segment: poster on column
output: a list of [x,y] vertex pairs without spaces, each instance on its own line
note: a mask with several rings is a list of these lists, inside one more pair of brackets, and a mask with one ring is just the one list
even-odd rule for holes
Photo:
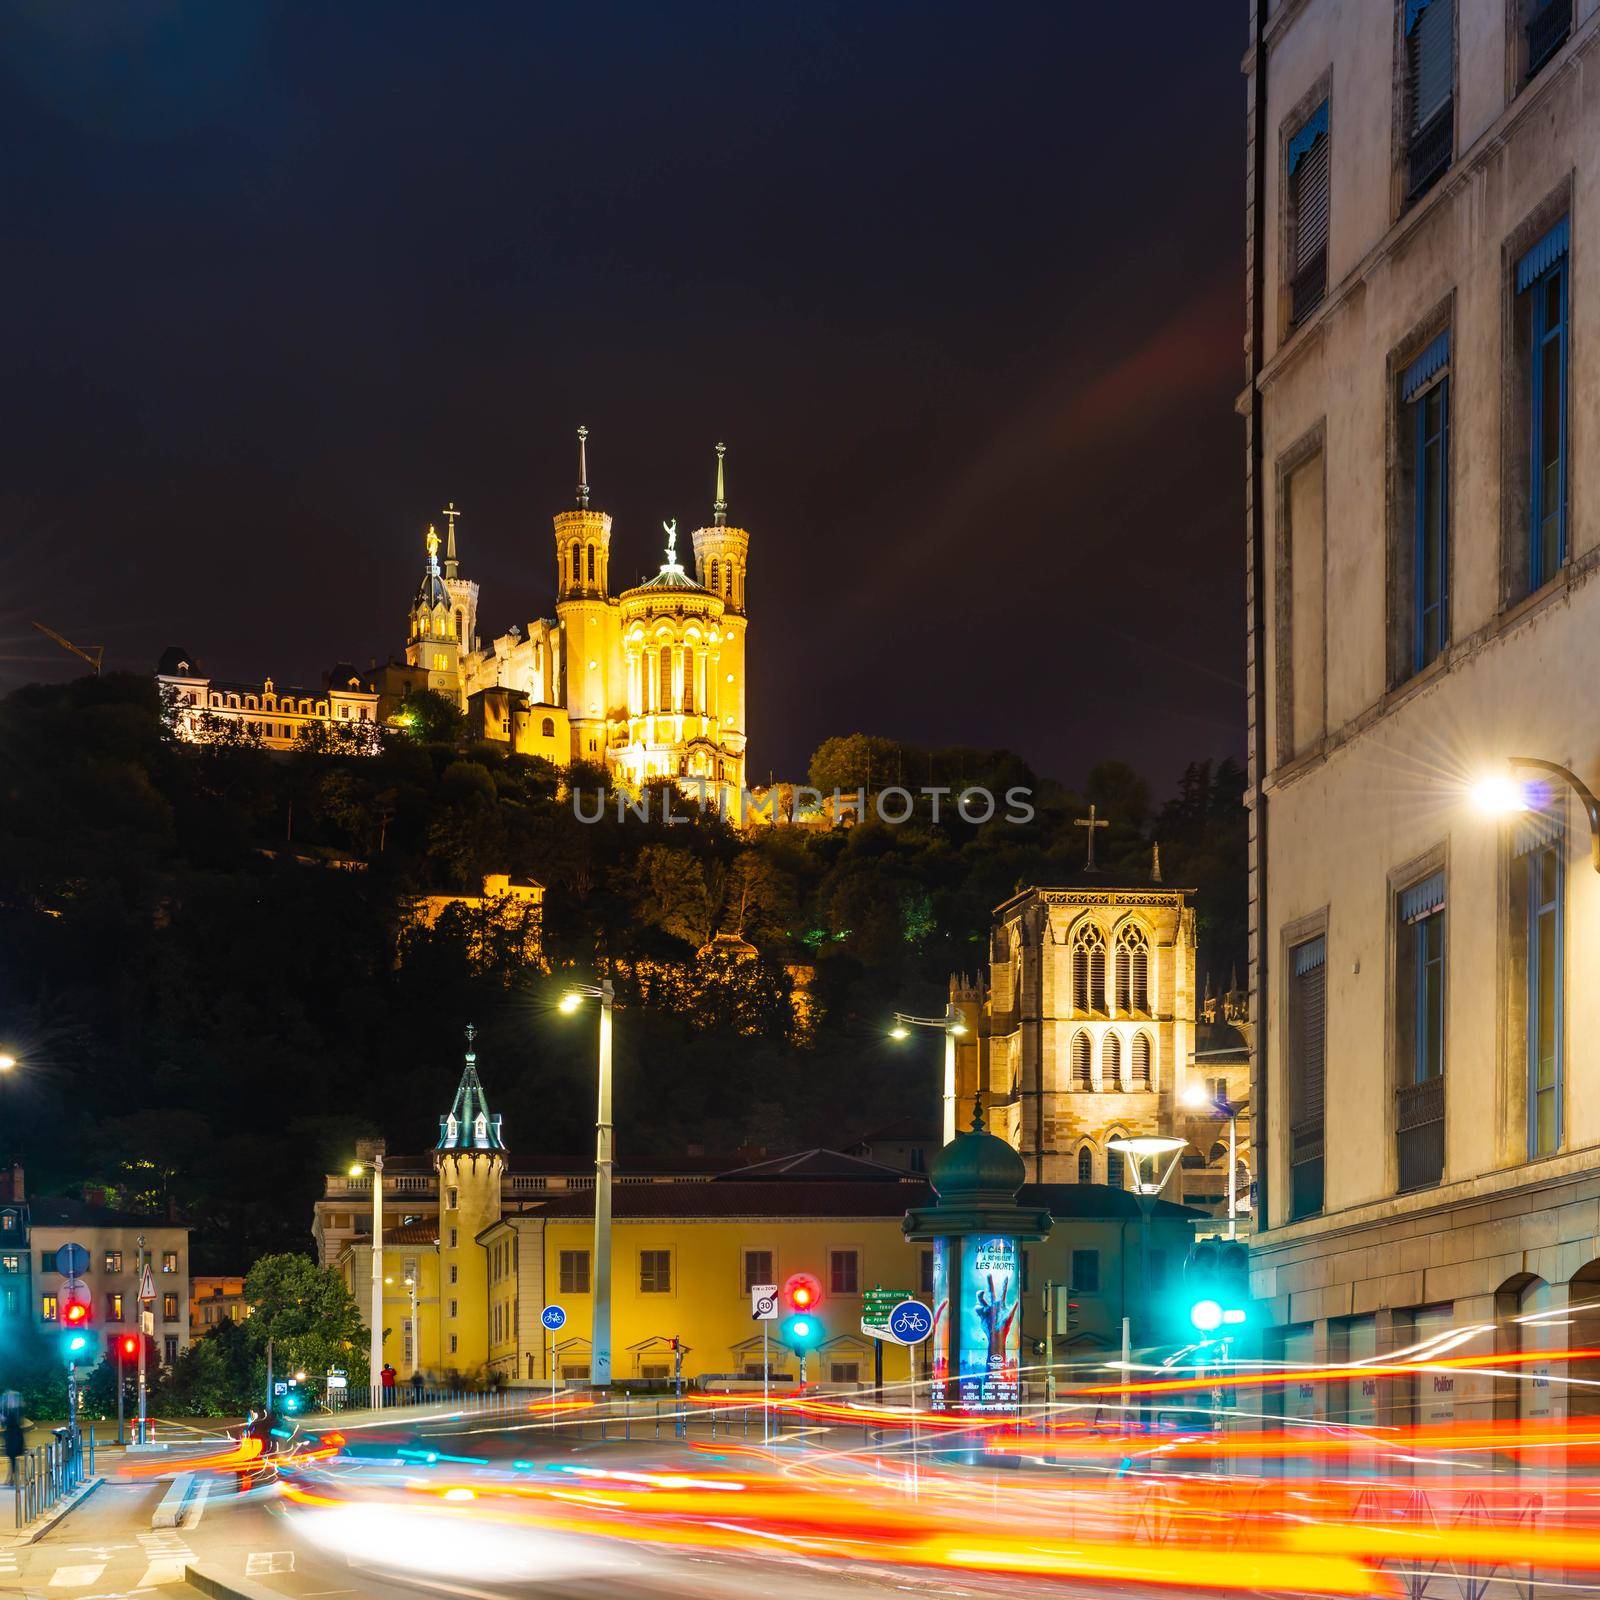
[[934,1239],[932,1250],[932,1291],[933,1327],[928,1346],[930,1365],[929,1409],[946,1410],[949,1373],[949,1261],[951,1241],[946,1238]]
[[1020,1285],[1016,1239],[1002,1236],[978,1236],[963,1241],[959,1304],[953,1303],[951,1314],[960,1316],[959,1394],[961,1408],[966,1411],[997,1412],[1016,1411],[1020,1398],[1019,1379],[1021,1324],[1019,1312]]

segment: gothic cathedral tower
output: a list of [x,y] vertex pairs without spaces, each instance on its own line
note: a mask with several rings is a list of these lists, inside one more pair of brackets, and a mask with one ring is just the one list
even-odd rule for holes
[[457,604],[441,573],[438,555],[440,540],[431,524],[426,534],[426,561],[422,581],[410,607],[406,655],[407,664],[428,674],[424,686],[459,701],[462,695],[462,645],[457,625]]
[[575,506],[553,518],[557,563],[557,614],[561,623],[562,655],[556,674],[557,687],[551,697],[567,706],[572,738],[571,759],[599,764],[606,758],[608,713],[621,698],[614,688],[621,682],[619,637],[616,608],[609,600],[609,554],[612,520],[607,513],[590,509],[586,456],[587,427],[579,427],[580,467]]
[[693,532],[697,579],[701,586],[723,599],[724,606],[718,668],[722,680],[717,686],[716,702],[721,718],[721,744],[736,759],[739,785],[747,782],[744,764],[747,736],[745,673],[747,619],[745,594],[749,539],[748,531],[729,523],[724,470],[725,444],[717,443],[716,495],[712,523]]
[[477,1371],[488,1359],[488,1261],[476,1235],[502,1216],[501,1193],[505,1156],[498,1115],[490,1116],[476,1067],[475,1028],[468,1024],[464,1069],[451,1111],[440,1119],[440,1133],[434,1156],[439,1182],[440,1223],[439,1234],[441,1321],[441,1363],[466,1374]]
[[456,520],[460,514],[452,501],[442,513],[447,522],[445,557],[443,565],[444,583],[454,605],[454,621],[460,656],[465,657],[478,649],[477,612],[480,585],[459,575]]

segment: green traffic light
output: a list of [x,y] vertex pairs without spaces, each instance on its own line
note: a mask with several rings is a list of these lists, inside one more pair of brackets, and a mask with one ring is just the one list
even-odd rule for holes
[[781,1338],[790,1349],[801,1354],[811,1351],[821,1343],[825,1330],[820,1321],[812,1316],[796,1314],[785,1319],[781,1325]]
[[1217,1301],[1210,1299],[1203,1299],[1194,1303],[1190,1309],[1190,1320],[1194,1327],[1201,1332],[1211,1332],[1218,1328],[1224,1320],[1223,1309]]

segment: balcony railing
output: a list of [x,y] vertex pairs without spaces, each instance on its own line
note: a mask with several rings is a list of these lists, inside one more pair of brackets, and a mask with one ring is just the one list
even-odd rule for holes
[[1296,274],[1291,283],[1291,319],[1295,326],[1301,325],[1322,301],[1326,292],[1327,266],[1326,246],[1324,247]]
[[1397,1145],[1399,1189],[1403,1192],[1437,1184],[1442,1177],[1444,1160],[1445,1096],[1443,1075],[1414,1084],[1404,1085],[1397,1092]]
[[1528,54],[1527,76],[1532,78],[1566,42],[1570,32],[1571,18],[1571,0],[1547,0],[1544,4],[1532,14],[1526,26]]
[[1324,1203],[1324,1133],[1322,1121],[1318,1120],[1290,1126],[1290,1221],[1321,1213]]
[[1412,136],[1408,152],[1408,199],[1414,199],[1424,193],[1449,166],[1453,148],[1453,98],[1447,100],[1426,124]]

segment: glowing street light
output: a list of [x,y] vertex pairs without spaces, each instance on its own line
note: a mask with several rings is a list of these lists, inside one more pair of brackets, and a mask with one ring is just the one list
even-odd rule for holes
[[382,1193],[383,1153],[379,1150],[370,1162],[354,1161],[348,1168],[349,1177],[359,1178],[369,1167],[372,1173],[373,1215],[372,1231],[369,1372],[369,1403],[376,1405],[381,1397],[381,1376],[383,1364],[383,1232]]
[[612,1375],[611,1326],[611,1211],[613,1155],[612,1087],[612,1037],[614,990],[609,978],[597,984],[575,983],[558,1003],[558,1009],[569,1015],[577,1011],[585,999],[598,999],[600,1012],[597,1075],[598,1081],[596,1135],[595,1226],[594,1267],[592,1278],[591,1383],[598,1388],[609,1388]]
[[1191,1081],[1181,1094],[1181,1101],[1188,1108],[1208,1113],[1228,1121],[1228,1239],[1237,1238],[1238,1193],[1237,1188],[1237,1117],[1240,1110],[1249,1103],[1248,1096],[1236,1104],[1228,1099],[1225,1092],[1214,1095],[1199,1081]]
[[1529,792],[1529,785],[1518,781],[1512,774],[1521,771],[1543,774],[1558,779],[1578,798],[1584,809],[1590,828],[1592,865],[1600,872],[1600,802],[1586,785],[1568,768],[1558,763],[1531,757],[1509,757],[1506,763],[1508,772],[1487,775],[1472,788],[1472,798],[1479,809],[1492,816],[1507,817],[1534,809],[1534,798]]
[[11,1072],[18,1064],[17,1058],[13,1054],[0,1052],[0,1072]]
[[954,1004],[950,1001],[941,1017],[920,1017],[896,1012],[888,1037],[900,1042],[910,1037],[911,1027],[938,1029],[945,1035],[941,1141],[947,1145],[956,1137],[956,1095],[955,1040],[966,1035],[968,1030]]

